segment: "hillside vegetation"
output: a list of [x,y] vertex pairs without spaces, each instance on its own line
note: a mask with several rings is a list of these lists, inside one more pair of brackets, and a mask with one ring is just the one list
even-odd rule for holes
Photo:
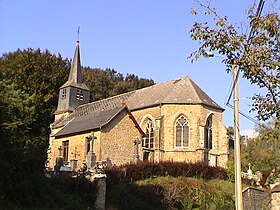
[[222,209],[234,209],[234,184],[228,181],[213,179],[215,180],[204,180],[195,178],[181,177],[174,177],[169,176],[163,177],[151,178],[129,184],[125,183],[114,185],[107,191],[107,200],[106,200],[108,209],[132,209],[139,210],[143,209],[147,210],[152,209],[158,210],[167,209]]
[[168,162],[152,163],[147,162],[136,165],[132,164],[124,165],[120,167],[111,168],[106,170],[108,176],[107,185],[107,195],[106,204],[108,209],[155,209],[234,209],[234,184],[228,181],[227,173],[224,169],[217,167],[211,167],[201,163]]

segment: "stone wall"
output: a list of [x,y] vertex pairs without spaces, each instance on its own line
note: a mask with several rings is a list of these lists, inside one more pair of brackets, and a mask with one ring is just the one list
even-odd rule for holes
[[280,185],[278,185],[274,187],[271,191],[271,210],[280,210]]
[[[162,125],[163,116],[161,114],[161,106],[156,106],[158,107],[152,107],[140,110],[133,111],[132,113],[142,130],[145,132],[145,123],[148,118],[153,121],[154,131],[154,154],[150,157],[150,161],[154,161],[159,162],[157,161],[163,160],[163,147],[164,137],[162,132],[164,129]],[[141,158],[143,155],[143,150],[142,152],[140,151]]]
[[251,188],[249,187],[243,190],[243,208],[247,210],[280,210],[280,185],[279,185],[274,188],[273,189],[268,191],[264,191],[260,189]]
[[[167,105],[169,104],[135,111],[132,112],[138,122],[143,129],[142,123],[148,116],[155,124],[155,147],[155,160],[158,161],[163,160],[186,161],[191,162],[202,161],[204,158],[204,127],[207,119],[210,114],[213,114],[213,149],[209,151],[211,160],[211,153],[212,155],[212,159],[217,159],[218,166],[226,167],[228,157],[228,140],[225,127],[222,122],[222,112],[211,108],[198,105]],[[175,121],[182,113],[188,120],[190,128],[190,145],[186,148],[175,148]]]
[[86,137],[92,134],[91,132],[87,132],[87,133],[80,134],[56,139],[53,137],[50,138],[50,143],[51,153],[49,158],[50,164],[49,162],[50,168],[53,168],[55,164],[55,158],[59,156],[59,152],[58,148],[61,146],[63,141],[69,141],[68,160],[69,163],[71,159],[75,159],[78,160],[77,163],[78,168],[82,167],[82,163],[85,162],[86,158]]
[[261,210],[267,210],[271,209],[270,206],[270,198],[269,194],[260,189],[258,189],[247,187],[249,188],[244,189],[242,194],[243,198],[243,209],[246,210],[256,210],[260,209]]
[[[139,132],[130,118],[124,111],[114,118],[114,119],[107,127],[102,128],[101,135],[101,160],[107,160],[111,161],[113,165],[119,165],[131,162],[133,162],[134,154],[134,144],[133,142],[136,137],[140,140],[142,138]],[[140,158],[142,158],[141,152],[139,152]]]

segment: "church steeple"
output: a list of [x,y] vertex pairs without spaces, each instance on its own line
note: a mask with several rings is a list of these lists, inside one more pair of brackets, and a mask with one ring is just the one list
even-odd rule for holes
[[72,81],[76,83],[82,83],[81,69],[80,56],[79,41],[76,42],[76,47],[73,60],[71,67],[70,73],[69,74],[68,81]]
[[80,52],[79,41],[76,42],[76,47],[69,74],[68,79],[60,88],[59,95],[58,106],[56,112],[55,111],[56,116],[63,114],[68,114],[72,112],[78,106],[82,104],[89,103],[90,97],[90,93],[89,89],[83,82],[82,78],[81,69]]
[[73,60],[72,61],[70,72],[68,77],[68,81],[63,85],[60,88],[66,87],[69,86],[69,85],[78,87],[84,89],[89,90],[89,89],[84,83],[83,85],[81,70],[80,54],[79,41],[76,42],[76,47]]

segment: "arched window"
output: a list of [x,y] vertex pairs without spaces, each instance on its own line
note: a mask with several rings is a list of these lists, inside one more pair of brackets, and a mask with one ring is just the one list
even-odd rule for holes
[[176,141],[175,146],[178,147],[188,147],[189,145],[189,126],[187,121],[185,117],[184,116],[180,116],[176,121],[176,125],[175,123],[176,129]]
[[143,143],[143,147],[148,148],[153,148],[154,146],[154,127],[151,119],[148,118],[145,124],[145,135]]
[[212,115],[210,115],[207,119],[205,129],[205,148],[210,149],[212,149]]

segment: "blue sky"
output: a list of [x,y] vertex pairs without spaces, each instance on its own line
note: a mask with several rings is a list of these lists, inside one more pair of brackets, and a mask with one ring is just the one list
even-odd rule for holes
[[[232,76],[226,73],[225,67],[220,58],[204,59],[192,63],[187,58],[190,53],[195,50],[198,44],[191,40],[188,32],[195,21],[207,20],[205,16],[191,16],[191,7],[200,8],[193,0],[88,0],[78,1],[70,0],[66,1],[42,0],[0,0],[0,54],[26,48],[41,49],[47,49],[51,52],[56,54],[60,53],[63,57],[72,58],[77,37],[77,29],[80,24],[81,65],[100,68],[112,68],[123,74],[132,73],[144,78],[151,78],[157,83],[178,78],[184,76],[188,76],[206,92],[216,102],[226,109],[223,119],[225,126],[233,125],[233,111],[224,105],[231,85]],[[212,0],[212,3],[222,15],[227,15],[232,22],[239,24],[246,21],[245,10],[255,1],[233,0]],[[240,110],[247,114],[250,109],[251,100],[244,99],[259,91],[257,87],[251,85],[241,77],[239,86]],[[240,117],[241,130],[255,128],[254,123],[244,118]]]

